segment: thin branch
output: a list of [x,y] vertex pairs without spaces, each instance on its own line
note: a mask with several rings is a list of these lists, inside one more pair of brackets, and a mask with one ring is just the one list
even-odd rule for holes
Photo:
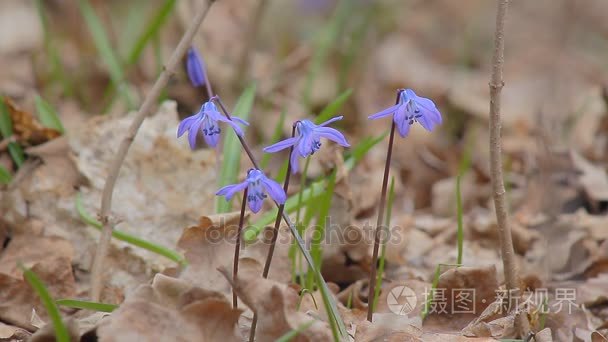
[[[509,226],[502,167],[501,144],[501,119],[500,115],[501,103],[501,91],[504,85],[503,76],[504,52],[504,28],[509,0],[497,0],[496,26],[494,38],[494,54],[492,60],[492,71],[489,85],[490,93],[490,118],[489,122],[490,136],[490,161],[491,179],[501,252],[501,256],[503,261],[504,273],[510,304],[512,298],[519,298],[520,282],[515,257],[511,230]],[[519,314],[516,323],[518,333],[523,337],[529,330],[529,323],[525,314]]]
[[176,48],[153,87],[147,95],[144,101],[136,115],[120,145],[115,158],[112,162],[110,168],[102,194],[100,215],[100,220],[103,225],[100,239],[97,248],[92,268],[92,280],[91,299],[96,302],[99,301],[102,288],[102,279],[103,267],[110,241],[113,225],[109,219],[111,207],[113,191],[121,166],[132,143],[141,125],[146,117],[150,114],[156,103],[157,99],[169,80],[178,64],[182,59],[186,51],[190,46],[193,38],[207,14],[211,6],[215,0],[212,0],[200,8],[192,22],[182,37]]

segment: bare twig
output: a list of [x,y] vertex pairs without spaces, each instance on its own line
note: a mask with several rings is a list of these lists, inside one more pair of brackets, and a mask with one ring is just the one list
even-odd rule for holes
[[[489,85],[490,93],[490,118],[489,122],[490,136],[490,161],[491,179],[495,209],[499,234],[499,240],[506,284],[510,300],[519,297],[520,283],[514,252],[512,236],[508,220],[507,207],[503,178],[501,148],[501,126],[500,107],[501,91],[504,85],[503,76],[504,52],[504,28],[509,0],[497,0],[496,26],[494,38],[494,54],[492,60],[492,71]],[[529,330],[529,323],[525,314],[518,314],[516,325],[520,336],[524,336]]]
[[190,46],[193,38],[207,14],[212,4],[216,0],[212,0],[200,8],[192,22],[182,37],[176,48],[150,92],[147,95],[144,101],[136,115],[120,145],[115,158],[112,162],[103,190],[101,204],[101,208],[99,216],[103,226],[92,267],[92,282],[91,297],[92,301],[99,301],[102,288],[102,280],[103,266],[109,245],[113,226],[109,219],[110,214],[113,191],[121,166],[132,143],[143,121],[151,112],[159,95],[173,73],[176,67],[183,57],[186,51]]

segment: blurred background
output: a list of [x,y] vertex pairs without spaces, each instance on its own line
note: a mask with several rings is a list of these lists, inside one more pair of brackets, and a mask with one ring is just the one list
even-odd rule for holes
[[[394,221],[409,237],[386,256],[396,277],[430,279],[436,264],[455,259],[456,177],[461,179],[466,242],[465,261],[466,265],[497,264],[499,279],[502,273],[497,250],[488,166],[488,125],[490,61],[493,51],[496,2],[484,0],[217,0],[192,43],[203,57],[212,87],[231,109],[246,88],[255,83],[255,101],[247,116],[251,124],[246,137],[261,158],[261,147],[272,143],[276,125],[282,123],[282,136],[289,133],[293,120],[315,116],[338,98],[346,99],[338,112],[346,118],[338,124],[353,145],[387,132],[390,120],[367,121],[367,116],[392,105],[397,88],[412,88],[420,95],[435,100],[445,122],[430,134],[417,125],[406,139],[397,139],[391,174],[395,177]],[[32,214],[69,232],[63,235],[74,243],[84,278],[95,238],[82,231],[82,223],[73,208],[76,187],[84,194],[84,204],[91,213],[97,212],[108,163],[130,119],[127,113],[138,108],[203,0],[1,0],[0,5],[0,93],[9,109],[15,135],[4,134],[0,163],[13,190],[1,193],[3,217],[12,224]],[[605,214],[608,207],[607,146],[608,0],[512,0],[507,21],[502,107],[505,180],[513,219],[515,247],[524,275],[532,272],[539,282],[589,279],[608,270],[608,249]],[[191,155],[183,141],[173,142],[178,119],[194,114],[208,97],[204,87],[192,88],[186,73],[184,60],[159,99],[159,113],[143,127],[125,166],[115,192],[115,211],[121,228],[173,247],[184,229],[203,215],[214,213],[217,167],[222,155],[203,146]],[[347,182],[337,188],[332,215],[342,224],[362,224],[374,218],[384,167],[386,141],[381,142],[350,173]],[[346,287],[365,276],[365,258],[350,250],[349,261],[327,259],[328,280]],[[154,255],[123,249],[122,262],[116,255],[112,267],[126,271],[112,283],[129,289],[149,278],[150,273],[133,272],[124,256],[133,253],[162,264]],[[315,179],[344,162],[342,154],[330,149],[310,163],[309,180]],[[62,134],[69,138],[69,158],[52,159],[55,153],[34,148]],[[24,157],[51,166],[60,159],[62,167],[21,171]],[[269,158],[269,173],[275,177],[282,161]],[[250,168],[247,162],[240,163],[241,171]],[[297,178],[291,191],[299,189]]]

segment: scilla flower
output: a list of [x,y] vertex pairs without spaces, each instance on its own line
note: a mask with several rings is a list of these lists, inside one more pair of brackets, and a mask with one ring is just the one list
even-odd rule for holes
[[308,120],[296,121],[297,136],[289,138],[264,148],[264,152],[272,153],[277,152],[286,148],[294,146],[294,150],[290,157],[291,170],[295,174],[298,170],[298,155],[304,158],[313,154],[320,149],[321,145],[320,138],[326,138],[331,140],[344,147],[350,146],[342,133],[335,129],[325,126],[335,121],[341,120],[344,116],[337,116],[319,125],[317,125]]
[[370,116],[368,118],[373,120],[393,114],[393,120],[401,137],[405,137],[409,134],[410,126],[415,122],[419,122],[427,131],[432,131],[435,126],[442,123],[442,118],[440,113],[436,107],[433,101],[427,98],[417,96],[413,90],[409,89],[399,91],[399,100],[397,104]]
[[221,196],[225,196],[226,200],[230,200],[236,193],[247,188],[247,202],[250,209],[255,213],[259,212],[263,204],[263,200],[267,197],[266,193],[279,204],[284,204],[286,200],[286,195],[282,187],[275,181],[266,177],[262,170],[252,168],[248,171],[246,179],[241,183],[224,186],[216,192],[216,195]]
[[245,135],[237,123],[245,126],[249,125],[246,121],[234,116],[230,120],[222,115],[218,110],[217,106],[213,102],[209,101],[204,103],[198,113],[183,120],[179,125],[177,133],[178,138],[182,136],[187,130],[189,143],[191,148],[194,149],[195,147],[197,135],[202,134],[206,142],[209,146],[214,147],[218,144],[221,131],[219,124],[219,121],[227,123],[234,129],[237,135],[241,136]]
[[187,58],[186,67],[188,76],[191,82],[194,87],[199,87],[205,85],[205,69],[203,61],[196,49],[194,47],[190,47],[187,52]]

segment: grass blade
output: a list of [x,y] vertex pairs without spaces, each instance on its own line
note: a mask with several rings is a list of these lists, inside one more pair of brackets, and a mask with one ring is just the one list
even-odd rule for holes
[[[238,173],[240,170],[241,152],[242,148],[236,134],[226,134],[224,138],[223,154],[223,160],[220,172],[218,188],[227,185],[237,182]],[[254,103],[256,88],[255,84],[252,84],[243,91],[236,104],[232,115],[246,120],[249,116]],[[216,196],[216,202],[217,213],[225,213],[231,211],[231,202],[227,201],[223,197]]]
[[[283,110],[280,115],[279,120],[276,125],[271,139],[272,142],[278,141],[282,134],[282,130],[286,116],[286,110]],[[260,166],[262,169],[266,169],[270,160],[271,154],[269,153],[264,153],[262,157],[260,162]]]
[[446,267],[452,266],[453,267],[459,267],[462,265],[458,264],[438,264],[436,268],[434,278],[432,284],[431,290],[425,302],[424,308],[421,312],[422,321],[423,320],[427,317],[430,311],[430,308],[434,298],[434,290],[437,289],[439,278],[441,274],[441,267],[445,266]]
[[310,98],[315,79],[322,68],[329,54],[331,48],[339,37],[344,25],[351,14],[352,0],[341,0],[338,4],[331,20],[320,34],[310,66],[306,76],[304,87],[303,98],[302,102],[306,111],[310,106]]
[[41,300],[53,325],[55,332],[56,341],[61,342],[70,342],[70,336],[67,328],[64,324],[57,306],[43,283],[34,272],[20,264],[19,266],[23,271],[23,275],[26,281],[30,284]]
[[[132,245],[152,252],[163,256],[181,265],[186,265],[187,263],[183,255],[175,251],[140,238],[118,230],[112,230],[112,236],[118,240],[123,241]],[[76,209],[82,221],[87,224],[101,231],[103,225],[99,221],[88,213],[84,207],[81,194],[78,192],[75,200]]]
[[108,69],[112,82],[120,94],[122,94],[126,103],[129,108],[133,108],[135,104],[126,85],[125,77],[119,61],[115,54],[113,49],[107,36],[101,21],[90,4],[88,0],[79,0],[78,4],[82,15],[92,36],[96,48],[99,53],[102,60]]
[[139,38],[135,43],[127,58],[127,65],[132,65],[136,64],[141,56],[144,49],[151,40],[156,37],[167,20],[174,8],[177,0],[167,0],[158,10],[148,24]]
[[[5,101],[3,97],[1,102],[0,100],[0,133],[4,139],[10,138],[13,134],[12,122],[9,111],[4,101]],[[24,152],[22,148],[18,143],[14,142],[10,142],[7,147],[10,154],[17,167],[21,167],[25,160],[25,156]]]
[[287,333],[277,339],[276,342],[287,342],[291,340],[301,333],[302,332],[308,329],[314,322],[316,321],[312,320],[306,323],[305,323],[294,329],[293,329]]
[[9,110],[6,105],[5,103],[5,99],[3,97],[1,102],[0,100],[0,134],[1,134],[3,138],[8,138],[12,136],[13,135],[12,120],[10,116]]
[[456,179],[456,194],[457,216],[457,264],[462,264],[463,254],[464,233],[463,222],[463,210],[462,206],[461,185],[461,175],[458,175]]
[[319,114],[315,119],[315,124],[319,124],[335,116],[345,103],[352,94],[353,90],[352,89],[348,89],[342,93],[333,101],[326,106]]
[[56,305],[64,306],[72,308],[89,310],[101,312],[108,312],[108,313],[113,311],[119,307],[118,305],[103,303],[94,302],[77,300],[73,299],[60,299],[56,301]]
[[2,166],[0,166],[0,183],[3,184],[9,184],[12,180],[12,176],[9,171]]
[[35,100],[35,105],[37,110],[38,116],[42,125],[56,130],[62,134],[64,134],[65,130],[57,113],[51,105],[38,95],[36,95]]
[[[386,252],[386,244],[388,240],[380,242],[382,243],[381,250],[381,254],[379,259],[378,272],[374,294],[373,306],[372,311],[374,311],[376,307],[380,292],[384,273]],[[387,205],[387,209],[385,218],[386,226],[388,230],[387,233],[390,233],[391,223],[392,210],[394,199],[394,175],[391,180],[388,197]],[[391,236],[387,235],[387,239]]]
[[[313,259],[315,268],[320,272],[322,265],[322,251],[321,244],[325,235],[327,219],[329,215],[336,179],[336,171],[335,169],[327,182],[326,189],[321,197],[321,200],[319,204],[319,213],[316,226],[316,231],[311,242],[310,252]],[[307,277],[307,288],[311,290],[314,289],[314,274],[309,273]]]

